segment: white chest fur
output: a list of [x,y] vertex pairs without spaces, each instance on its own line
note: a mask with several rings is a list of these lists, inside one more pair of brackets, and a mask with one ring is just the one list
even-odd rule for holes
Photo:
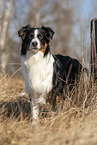
[[25,81],[25,89],[28,94],[31,94],[31,90],[32,92],[33,90],[42,95],[43,94],[47,93],[52,89],[52,85],[53,71],[53,67],[54,59],[52,55],[50,54],[49,54],[45,57],[44,57],[42,52],[40,50],[38,53],[34,54],[30,51],[28,51],[26,55],[27,56],[21,56],[22,73],[23,73]]

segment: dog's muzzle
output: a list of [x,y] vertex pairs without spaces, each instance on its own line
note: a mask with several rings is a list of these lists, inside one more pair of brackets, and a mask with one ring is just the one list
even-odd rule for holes
[[28,47],[32,50],[33,48],[34,50],[38,49],[38,51],[41,47],[41,44],[39,40],[35,38],[36,39],[33,39],[30,43],[30,47]]

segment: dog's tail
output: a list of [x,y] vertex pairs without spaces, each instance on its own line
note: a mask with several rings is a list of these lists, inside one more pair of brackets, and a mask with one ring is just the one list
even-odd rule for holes
[[92,20],[91,21],[91,33],[90,31],[91,35],[90,33],[91,37],[91,71],[94,81],[97,81],[97,18],[96,18]]

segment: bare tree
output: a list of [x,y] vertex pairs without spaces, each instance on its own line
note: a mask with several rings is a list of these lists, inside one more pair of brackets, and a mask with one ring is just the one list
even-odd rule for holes
[[0,35],[1,33],[1,26],[3,14],[3,1],[1,0],[0,3]]
[[[1,57],[1,67],[5,72],[6,70],[6,69],[8,58],[7,51],[7,47],[5,47],[6,38],[7,34],[8,26],[11,13],[11,8],[13,1],[14,0],[8,0],[10,1],[6,1],[5,8],[3,12],[1,9],[1,14],[0,19],[2,19],[2,23],[0,23],[0,43]],[[0,3],[2,8],[4,5],[4,1],[0,1],[2,2]]]

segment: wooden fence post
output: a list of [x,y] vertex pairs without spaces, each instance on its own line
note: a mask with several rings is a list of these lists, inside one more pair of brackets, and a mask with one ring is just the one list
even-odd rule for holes
[[97,18],[96,18],[92,20],[91,21],[91,33],[90,31],[91,35],[90,33],[91,39],[91,72],[93,76],[94,81],[97,80]]

